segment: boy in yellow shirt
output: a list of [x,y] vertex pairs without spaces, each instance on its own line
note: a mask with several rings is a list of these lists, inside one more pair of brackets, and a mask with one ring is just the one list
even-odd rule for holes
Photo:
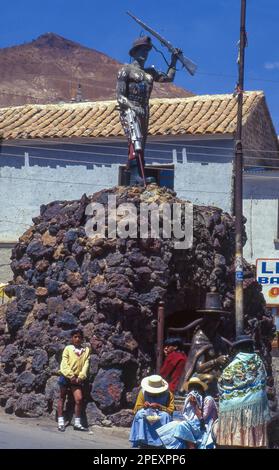
[[83,396],[83,385],[88,375],[90,355],[90,347],[82,347],[83,334],[82,330],[77,329],[72,332],[71,339],[71,344],[65,347],[62,356],[62,361],[60,365],[60,376],[58,381],[60,388],[60,397],[58,403],[58,430],[64,432],[65,430],[65,424],[63,414],[63,410],[67,392],[70,389],[73,395],[75,403],[75,415],[74,430],[87,431],[87,429],[83,427],[80,420]]

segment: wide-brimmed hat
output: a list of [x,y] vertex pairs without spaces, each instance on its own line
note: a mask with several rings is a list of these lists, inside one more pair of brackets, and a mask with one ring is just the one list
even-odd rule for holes
[[193,376],[184,384],[184,388],[187,392],[188,390],[190,385],[198,385],[202,388],[204,392],[208,389],[208,387],[207,383],[203,381],[197,376]]
[[221,298],[219,294],[215,292],[210,292],[206,294],[206,299],[204,308],[196,310],[197,313],[202,314],[215,314],[220,315],[230,313],[227,311],[223,310],[221,300]]
[[249,335],[239,335],[238,337],[237,335],[235,342],[232,343],[232,348],[235,348],[243,344],[254,344],[254,342],[253,338]]
[[152,46],[152,42],[150,37],[148,36],[144,36],[137,38],[133,43],[132,47],[129,52],[129,55],[133,57],[135,51],[138,47],[145,46],[150,50],[151,50]]
[[168,390],[169,386],[167,381],[166,381],[159,375],[153,375],[146,377],[142,380],[141,385],[141,386],[143,390],[152,394],[159,394],[164,392]]

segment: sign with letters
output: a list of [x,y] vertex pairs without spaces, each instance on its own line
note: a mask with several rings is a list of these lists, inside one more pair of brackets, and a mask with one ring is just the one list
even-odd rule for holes
[[256,260],[257,278],[258,283],[262,285],[262,292],[265,298],[267,305],[274,306],[279,306],[279,259],[263,259],[261,258]]

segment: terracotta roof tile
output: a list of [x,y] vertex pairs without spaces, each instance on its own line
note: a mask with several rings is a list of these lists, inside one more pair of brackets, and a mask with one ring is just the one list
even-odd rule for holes
[[[97,102],[71,103],[41,105],[29,105],[5,108],[0,109],[0,136],[4,139],[61,137],[103,137],[122,136],[123,132],[116,107],[116,101],[101,101]],[[149,135],[210,134],[234,133],[236,128],[237,98],[230,94],[225,95],[207,95],[184,98],[166,98],[150,100],[150,114]],[[244,123],[257,105],[264,100],[263,91],[245,92],[243,103],[243,121]]]

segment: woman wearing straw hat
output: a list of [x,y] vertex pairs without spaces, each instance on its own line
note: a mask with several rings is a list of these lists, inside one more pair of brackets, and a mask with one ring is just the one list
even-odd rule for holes
[[141,383],[141,389],[138,395],[134,409],[135,416],[132,424],[129,441],[132,443],[132,447],[162,447],[162,442],[156,433],[156,429],[172,420],[172,414],[175,408],[174,405],[174,396],[169,390],[168,384],[160,375],[152,375],[143,379]]
[[170,449],[186,448],[193,449],[197,448],[204,449],[214,448],[214,445],[211,433],[212,427],[217,418],[217,408],[214,399],[206,393],[208,386],[205,381],[207,378],[205,374],[202,379],[198,376],[194,376],[184,385],[188,393],[185,400],[183,412],[183,421],[174,421],[163,426],[156,430],[165,448]]

